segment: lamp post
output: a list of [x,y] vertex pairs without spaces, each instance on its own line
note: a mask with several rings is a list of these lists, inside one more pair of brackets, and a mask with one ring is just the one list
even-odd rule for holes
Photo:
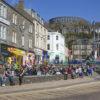
[[93,36],[93,41],[95,41],[95,21],[93,21],[92,24]]
[[[98,24],[96,25],[96,23],[95,22],[93,22],[93,36],[94,36],[94,40],[93,40],[93,52],[95,52],[96,49],[97,49],[97,58],[99,56],[100,39],[99,39],[99,28],[98,28]],[[97,26],[97,27],[96,26]]]
[[[95,41],[96,36],[95,35],[95,21],[93,21],[92,24],[93,37],[93,45],[92,50],[93,48],[92,52],[95,52],[96,46],[97,45]],[[93,56],[94,56],[94,55],[93,54]]]

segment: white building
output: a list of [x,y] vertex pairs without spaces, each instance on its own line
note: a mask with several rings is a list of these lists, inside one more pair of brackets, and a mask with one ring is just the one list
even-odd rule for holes
[[60,33],[56,32],[48,32],[47,44],[47,48],[49,56],[49,62],[52,63],[64,63],[65,61],[65,40],[64,36]]

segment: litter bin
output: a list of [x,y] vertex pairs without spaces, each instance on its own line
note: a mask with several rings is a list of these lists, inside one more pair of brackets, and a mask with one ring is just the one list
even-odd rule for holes
[[64,80],[67,80],[68,76],[68,74],[64,74]]

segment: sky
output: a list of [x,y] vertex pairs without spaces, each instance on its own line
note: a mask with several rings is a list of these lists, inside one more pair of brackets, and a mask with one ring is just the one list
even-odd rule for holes
[[[54,17],[63,16],[76,16],[81,17],[91,22],[94,21],[100,21],[100,0],[25,0],[25,6],[28,8],[32,8],[39,13],[39,14],[43,19],[48,20]],[[7,0],[13,3],[14,3],[19,0]]]

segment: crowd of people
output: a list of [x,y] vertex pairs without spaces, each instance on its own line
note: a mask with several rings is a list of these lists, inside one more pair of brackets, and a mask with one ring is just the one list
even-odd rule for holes
[[51,64],[52,65],[37,65],[31,66],[26,64],[25,66],[20,66],[13,62],[11,64],[7,62],[8,63],[6,63],[2,66],[0,66],[0,82],[1,86],[5,86],[6,80],[8,79],[10,83],[10,85],[15,85],[14,78],[14,77],[18,77],[19,79],[19,85],[21,85],[22,84],[23,76],[30,76],[34,75],[37,76],[41,76],[46,75],[44,76],[51,75],[64,75],[64,79],[66,79],[70,76],[73,79],[78,77],[82,77],[81,78],[86,75],[87,76],[92,76],[93,73],[95,69],[96,68],[92,65],[84,65],[86,66],[78,65],[72,66],[74,65],[72,65],[64,67],[60,66],[56,66]]
[[43,66],[43,65],[39,67],[33,67],[32,71],[30,72],[33,73],[29,75],[36,75],[40,76],[45,75],[60,75],[58,74],[67,75],[71,75],[73,78],[87,76],[92,76],[94,71],[95,71],[95,66],[93,65],[83,65],[85,66],[81,65],[74,65],[76,66],[72,65],[64,67],[60,66],[51,65]]

